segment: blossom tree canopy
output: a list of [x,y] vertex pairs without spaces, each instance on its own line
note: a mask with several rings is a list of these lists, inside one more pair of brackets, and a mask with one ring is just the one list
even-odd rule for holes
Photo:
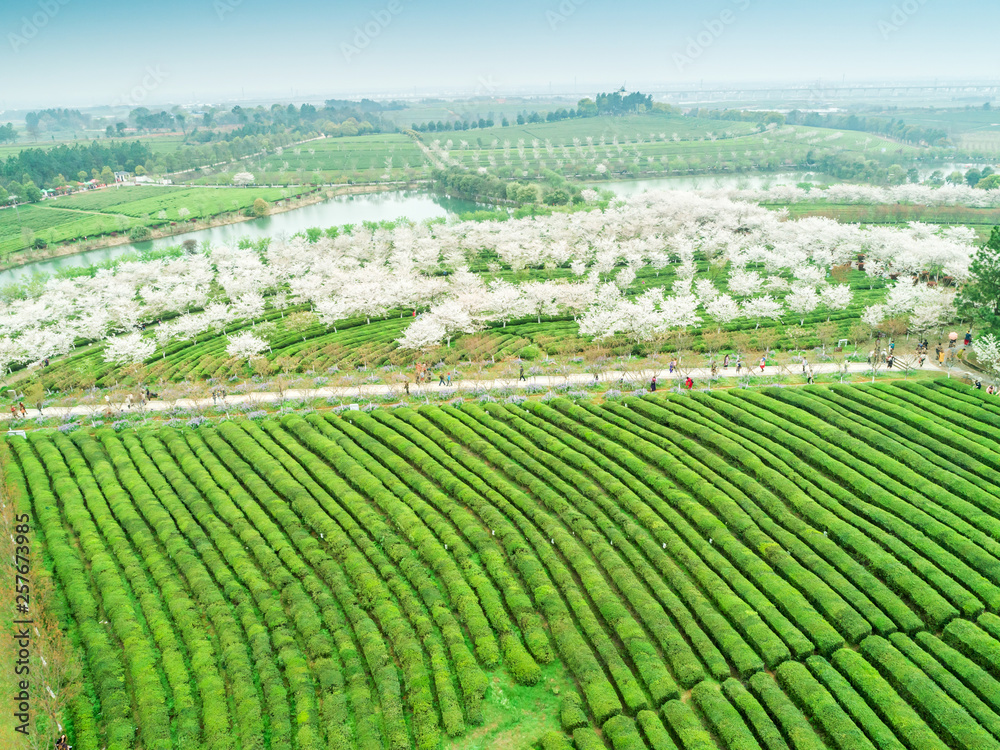
[[248,360],[248,361],[268,348],[267,342],[251,332],[245,331],[234,334],[228,337],[229,342],[226,349],[228,355],[235,358]]
[[153,356],[156,350],[156,340],[149,338],[144,338],[138,331],[122,336],[109,339],[104,351],[104,358],[106,362],[122,365],[136,364],[141,363]]

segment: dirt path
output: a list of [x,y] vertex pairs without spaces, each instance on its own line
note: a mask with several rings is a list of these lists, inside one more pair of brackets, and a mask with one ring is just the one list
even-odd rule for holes
[[[575,384],[585,386],[595,381],[626,393],[635,390],[650,391],[650,380],[655,374],[659,391],[682,387],[684,378],[691,376],[697,389],[703,388],[710,375],[708,368],[697,368],[672,374],[664,370],[617,371],[605,372],[596,377],[589,373],[537,376],[526,375],[523,382],[516,378],[481,380],[472,378],[453,381],[450,385],[441,386],[437,381],[420,385],[410,383],[409,396],[414,399],[439,393],[447,393],[458,396],[464,393],[505,389],[520,390],[543,388],[547,390],[560,386]],[[154,400],[142,406],[132,407],[131,411],[160,412],[178,408],[194,411],[215,406],[238,407],[242,405],[261,405],[315,399],[346,398],[358,399],[386,396],[404,397],[404,384],[365,384],[354,386],[311,389],[290,389],[283,392],[269,391],[245,394],[231,394],[218,401],[208,398],[170,401]],[[54,406],[45,408],[43,414],[48,417],[97,416],[110,406],[116,414],[124,413],[121,402],[108,404],[93,404],[77,406]],[[740,377],[748,378],[746,367],[738,377],[734,367],[718,370],[717,380],[733,381]],[[797,368],[791,372],[768,364],[762,376],[769,377],[779,374],[801,376]],[[837,364],[814,364],[814,374],[837,374],[839,370]],[[846,373],[856,375],[871,370],[867,363],[849,363]],[[759,366],[753,366],[748,380],[751,385],[761,377]],[[928,361],[925,370],[944,372]],[[882,375],[893,372],[883,366],[878,372]],[[0,418],[10,420],[10,413],[0,412]],[[965,374],[955,369],[956,374]],[[38,410],[31,409],[29,415]]]

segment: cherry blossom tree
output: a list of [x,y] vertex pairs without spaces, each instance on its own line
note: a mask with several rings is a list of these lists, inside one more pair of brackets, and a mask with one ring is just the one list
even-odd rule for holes
[[795,285],[784,300],[789,309],[800,317],[800,325],[804,325],[804,318],[818,307],[821,301],[821,297],[814,287],[803,285]]
[[978,362],[992,374],[996,378],[1000,378],[1000,340],[992,334],[987,334],[980,337],[974,342],[972,346],[977,358]]
[[154,339],[143,337],[138,331],[126,335],[108,339],[103,355],[105,362],[123,365],[139,364],[152,357],[156,350],[156,343]]
[[705,312],[717,322],[719,332],[723,325],[727,325],[732,322],[743,316],[743,312],[738,303],[729,294],[723,294],[718,296],[705,306]]
[[253,174],[248,172],[238,172],[233,177],[233,184],[241,187],[245,187],[250,184],[254,183],[255,179]]
[[744,317],[750,318],[756,322],[755,328],[759,328],[764,319],[779,319],[784,311],[783,305],[769,295],[764,295],[746,300],[741,307],[742,312]]
[[832,312],[837,312],[845,310],[850,306],[853,296],[849,285],[829,285],[824,287],[820,290],[820,294],[822,302],[828,309],[828,322]]
[[229,336],[226,351],[229,356],[249,362],[253,358],[269,347],[265,340],[251,332],[247,331],[243,331]]
[[402,337],[397,340],[401,348],[406,349],[423,351],[438,345],[447,337],[447,330],[442,320],[431,315],[424,315],[407,327]]

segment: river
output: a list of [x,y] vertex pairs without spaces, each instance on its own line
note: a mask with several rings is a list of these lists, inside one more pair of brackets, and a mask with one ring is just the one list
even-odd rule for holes
[[179,245],[186,240],[193,239],[200,243],[234,243],[242,238],[286,237],[313,227],[326,228],[370,221],[394,220],[405,217],[417,222],[471,211],[484,207],[471,201],[450,198],[419,191],[400,191],[339,196],[328,200],[262,218],[173,235],[146,242],[105,247],[37,262],[0,272],[0,286],[24,280],[35,274],[53,274],[62,269],[95,265],[131,252]]
[[[445,197],[421,191],[400,191],[339,196],[319,203],[257,219],[174,235],[147,242],[101,248],[33,263],[0,272],[0,287],[30,278],[34,274],[53,274],[62,269],[98,264],[136,250],[145,250],[178,245],[188,239],[212,243],[233,243],[242,238],[286,237],[313,227],[325,228],[347,224],[407,218],[416,222],[467,212],[486,207],[471,201]],[[602,182],[595,185],[598,189],[607,189],[624,198],[653,190],[710,190],[792,185],[806,181],[818,183],[838,182],[835,178],[812,172],[787,172],[666,177]],[[954,169],[969,166],[948,164],[938,167],[947,175]],[[932,169],[921,171],[921,179],[928,177]]]

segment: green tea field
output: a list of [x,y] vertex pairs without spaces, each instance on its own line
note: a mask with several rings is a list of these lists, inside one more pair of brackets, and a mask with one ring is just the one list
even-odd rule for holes
[[33,553],[53,579],[51,603],[79,667],[67,684],[66,730],[76,750],[419,748],[542,748],[546,750],[823,750],[983,750],[1000,745],[1000,403],[951,380],[866,386],[744,389],[592,402],[559,398],[324,414],[312,412],[174,428],[38,430],[0,442],[5,501],[27,516]]

